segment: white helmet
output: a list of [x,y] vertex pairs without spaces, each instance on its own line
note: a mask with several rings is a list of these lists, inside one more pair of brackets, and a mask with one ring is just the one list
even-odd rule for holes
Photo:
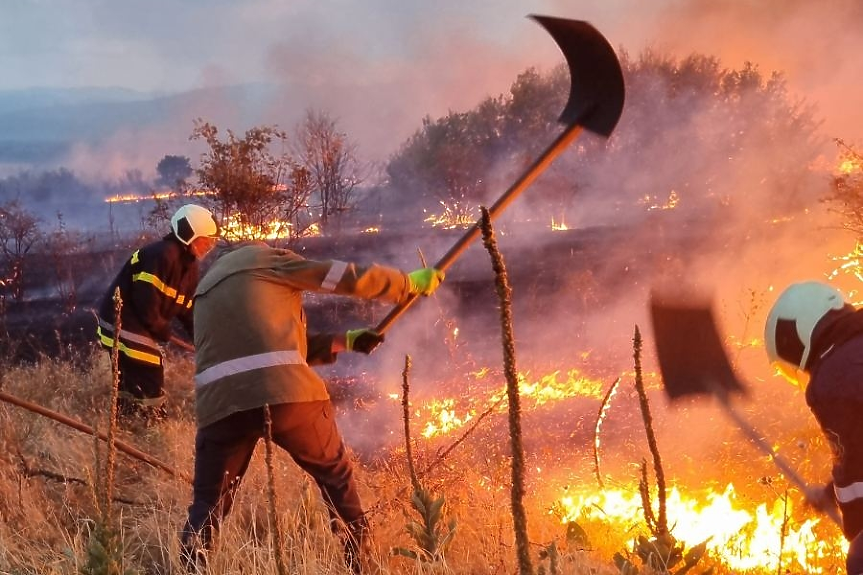
[[188,245],[192,243],[197,237],[216,237],[218,234],[218,226],[210,211],[203,207],[192,204],[188,204],[179,208],[171,218],[171,225],[174,234],[181,243]]
[[794,374],[799,370],[806,371],[812,347],[812,336],[818,322],[833,310],[839,310],[846,306],[842,293],[834,287],[818,281],[807,281],[789,285],[780,295],[769,312],[765,328],[765,342],[769,359],[789,379],[796,380]]

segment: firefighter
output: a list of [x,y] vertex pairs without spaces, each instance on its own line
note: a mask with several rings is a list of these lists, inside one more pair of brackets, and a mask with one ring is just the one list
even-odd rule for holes
[[192,308],[194,291],[199,279],[198,261],[214,247],[218,234],[218,227],[211,213],[201,206],[189,204],[179,208],[171,219],[172,231],[161,239],[136,250],[125,263],[102,298],[98,311],[97,337],[102,346],[110,350],[114,344],[115,307],[114,298],[115,289],[119,288],[122,301],[119,341],[119,391],[117,407],[119,416],[128,421],[139,419],[149,424],[165,416],[164,372],[161,345],[173,339],[171,321],[177,318],[189,335],[193,334]]
[[837,506],[841,512],[843,533],[850,543],[846,563],[848,575],[863,575],[863,417],[863,310],[858,310],[846,302],[840,292],[831,286],[817,281],[808,281],[790,285],[780,295],[769,312],[765,330],[765,342],[769,359],[789,380],[805,385],[806,401],[831,447],[833,458],[832,481],[823,488],[813,488],[806,496],[811,505],[823,510]]
[[334,420],[334,412],[325,383],[310,366],[334,362],[340,350],[369,354],[384,338],[370,329],[351,330],[340,334],[308,334],[301,296],[307,291],[400,302],[413,295],[430,295],[443,279],[443,273],[430,267],[408,273],[375,264],[365,267],[334,260],[310,261],[291,251],[258,243],[239,247],[219,256],[197,287],[194,313],[196,361],[195,385],[197,426],[192,503],[182,535],[182,558],[191,572],[205,560],[222,519],[230,512],[235,492],[248,466],[255,447],[265,431],[265,405],[270,410],[272,441],[290,454],[294,461],[316,481],[330,514],[332,529],[343,538],[345,563],[355,574],[360,571],[359,553],[368,528],[354,478],[352,463]]

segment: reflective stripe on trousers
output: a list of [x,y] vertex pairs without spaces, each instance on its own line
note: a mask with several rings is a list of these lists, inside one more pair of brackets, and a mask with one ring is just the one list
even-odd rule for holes
[[[150,364],[161,365],[162,361],[161,349],[158,345],[156,341],[150,338],[121,329],[120,332],[119,350],[125,355],[135,360]],[[113,329],[99,317],[97,329],[97,336],[101,345],[111,349],[114,345]],[[150,351],[131,348],[124,343],[123,340],[151,349]],[[109,331],[107,333],[102,332],[103,328]]]
[[834,485],[834,489],[837,501],[841,503],[848,503],[856,499],[863,498],[863,482],[857,482],[845,487],[841,487]]

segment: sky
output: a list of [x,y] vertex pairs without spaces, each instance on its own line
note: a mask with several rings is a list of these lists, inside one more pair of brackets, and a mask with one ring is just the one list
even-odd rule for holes
[[[267,117],[283,124],[298,117],[300,111],[313,106],[330,112],[345,130],[374,155],[385,156],[416,129],[425,115],[440,116],[451,110],[467,110],[486,96],[504,93],[519,72],[532,65],[544,70],[562,61],[556,47],[542,28],[524,17],[530,13],[544,14],[590,21],[617,47],[635,55],[649,47],[683,57],[693,52],[719,56],[726,67],[736,68],[751,60],[763,71],[783,71],[793,94],[818,107],[829,135],[852,140],[863,138],[863,33],[863,5],[857,0],[594,0],[525,0],[409,2],[402,0],[333,1],[303,0],[153,0],[149,1],[77,0],[0,0],[0,90],[40,87],[122,87],[146,92],[173,93],[196,88],[254,82],[276,83],[283,91]],[[184,120],[181,131],[187,137],[192,123]]]

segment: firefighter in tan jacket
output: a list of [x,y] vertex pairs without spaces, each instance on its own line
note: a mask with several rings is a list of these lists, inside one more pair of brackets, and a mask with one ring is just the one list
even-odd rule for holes
[[413,294],[430,295],[443,279],[443,273],[428,267],[409,273],[377,265],[365,267],[334,260],[310,261],[291,251],[253,243],[220,256],[197,286],[194,310],[196,359],[196,403],[197,427],[193,498],[183,536],[183,557],[190,569],[203,560],[221,521],[231,509],[234,491],[244,475],[256,444],[264,433],[264,406],[269,406],[272,420],[272,437],[316,482],[331,513],[334,529],[342,530],[335,519],[345,522],[345,561],[354,572],[359,572],[357,553],[367,526],[353,475],[352,465],[335,423],[333,409],[323,380],[309,365],[334,362],[340,350],[370,353],[384,338],[370,329],[352,330],[344,334],[308,334],[302,300],[304,290],[400,303]]

